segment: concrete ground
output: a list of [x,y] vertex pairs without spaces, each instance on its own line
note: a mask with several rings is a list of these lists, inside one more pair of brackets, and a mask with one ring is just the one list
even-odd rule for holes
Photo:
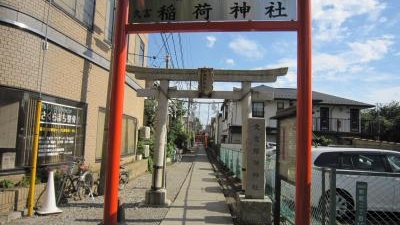
[[[151,187],[152,174],[148,173],[143,174],[130,181],[125,188],[118,194],[124,203],[124,208],[125,220],[119,224],[152,225],[160,224],[164,225],[175,224],[189,225],[216,224],[233,224],[232,218],[223,193],[211,165],[208,161],[204,148],[200,147],[191,152],[193,153],[184,154],[182,162],[172,164],[167,167],[167,198],[173,203],[167,207],[151,207],[144,205],[145,192]],[[58,207],[64,212],[58,214],[39,216],[15,218],[19,216],[13,216],[0,224],[26,225],[40,225],[49,224],[53,225],[80,224],[101,224],[103,216],[103,208],[104,200],[103,196],[98,196],[93,199],[89,198],[77,202],[73,201]]]

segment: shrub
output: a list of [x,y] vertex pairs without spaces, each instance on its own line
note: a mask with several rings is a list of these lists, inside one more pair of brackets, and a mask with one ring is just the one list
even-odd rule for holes
[[14,181],[13,183],[12,181],[7,179],[2,179],[4,180],[0,181],[0,188],[11,188],[15,187]]

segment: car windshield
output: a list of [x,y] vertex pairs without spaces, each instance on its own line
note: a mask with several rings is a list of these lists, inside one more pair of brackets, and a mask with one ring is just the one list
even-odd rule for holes
[[399,156],[389,155],[387,158],[389,163],[391,167],[394,172],[400,172],[400,158]]

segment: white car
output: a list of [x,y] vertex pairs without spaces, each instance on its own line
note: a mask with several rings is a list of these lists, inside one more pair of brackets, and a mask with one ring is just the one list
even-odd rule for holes
[[270,156],[276,153],[276,143],[274,142],[266,142],[266,156]]
[[[329,147],[312,148],[312,160],[313,164],[312,175],[311,202],[312,207],[316,208],[320,208],[323,195],[329,202],[329,176],[327,171],[325,178],[325,193],[322,193],[322,173],[321,167],[336,168],[336,212],[337,218],[343,218],[354,212],[356,208],[356,182],[367,182],[367,211],[400,212],[400,152],[385,150],[361,148]],[[295,187],[288,182],[283,181],[281,186],[282,194],[288,199],[295,200]],[[270,163],[269,168],[273,167]]]

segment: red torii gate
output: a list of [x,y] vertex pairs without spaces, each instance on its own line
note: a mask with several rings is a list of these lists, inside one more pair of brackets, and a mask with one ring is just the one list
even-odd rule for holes
[[244,21],[238,22],[170,23],[128,24],[128,20],[129,0],[119,0],[116,13],[113,56],[112,63],[112,86],[110,102],[109,138],[107,156],[106,179],[104,204],[103,223],[109,225],[117,225],[119,171],[123,106],[127,48],[127,35],[131,33],[187,32],[210,32],[249,31],[297,31],[297,64],[298,68],[297,83],[297,98],[296,163],[296,193],[295,224],[300,225],[310,225],[310,219],[311,157],[312,125],[312,58],[311,54],[312,50],[311,19],[311,0],[297,0],[297,21]]

